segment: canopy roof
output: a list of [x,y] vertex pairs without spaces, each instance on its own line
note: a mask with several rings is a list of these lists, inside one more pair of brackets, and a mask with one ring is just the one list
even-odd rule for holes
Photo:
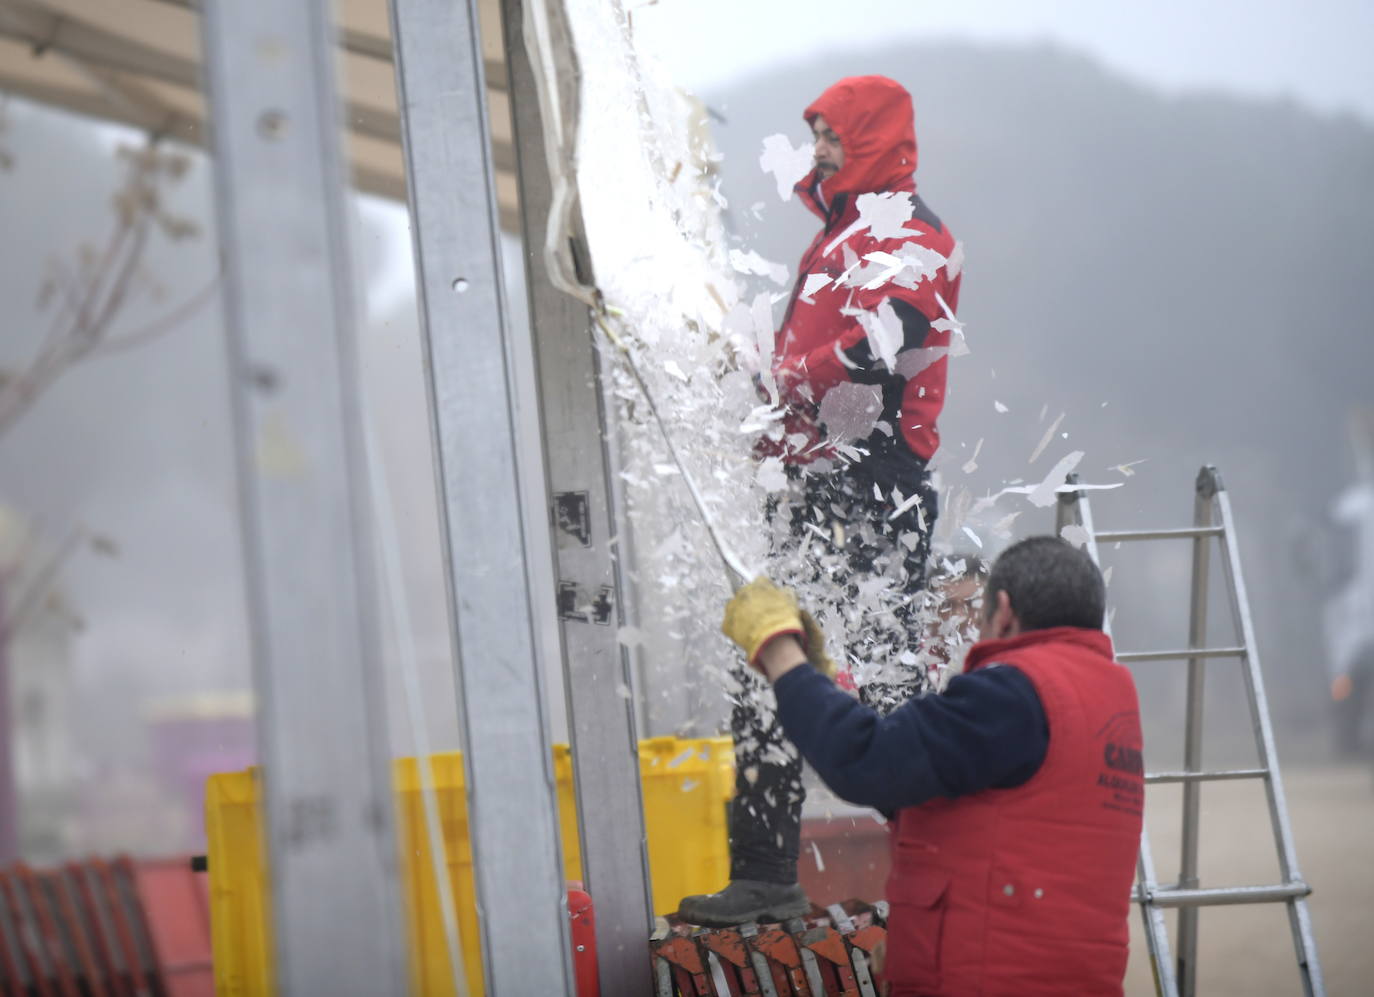
[[[206,104],[200,90],[200,45],[197,0],[0,0],[0,91],[92,117],[134,126],[153,136],[203,146],[207,145]],[[356,188],[388,198],[405,199],[405,183],[386,0],[338,0],[336,7],[340,54],[340,85],[346,104],[347,146]],[[490,121],[493,136],[498,198],[504,220],[514,216],[516,189],[506,78],[497,0],[480,0]]]

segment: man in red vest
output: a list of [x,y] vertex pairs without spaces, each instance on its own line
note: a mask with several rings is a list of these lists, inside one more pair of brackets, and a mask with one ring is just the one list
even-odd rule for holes
[[[788,486],[777,498],[770,517],[779,528],[769,573],[804,588],[819,581],[813,602],[831,602],[830,590],[863,610],[863,622],[847,650],[861,698],[889,710],[926,685],[925,669],[914,662],[926,624],[917,613],[937,510],[927,465],[940,443],[936,422],[944,403],[948,358],[955,333],[962,253],[951,233],[916,190],[917,147],[911,95],[898,83],[881,75],[844,78],[825,90],[803,113],[814,139],[814,167],[795,187],[796,196],[823,224],[799,262],[796,281],[761,382],[783,413],[755,447],[759,460],[780,462]],[[731,882],[722,892],[683,898],[678,914],[694,924],[719,925],[798,916],[811,908],[797,876],[802,802],[801,759],[780,731],[769,698],[757,696],[757,681],[743,669],[730,723],[736,742],[737,791],[730,812]]]
[[1142,743],[1135,686],[1128,670],[1114,662],[1111,641],[1102,631],[1106,593],[1101,573],[1086,554],[1057,537],[1031,537],[1008,548],[991,568],[985,591],[980,638],[943,694],[916,697],[885,717],[842,692],[807,662],[824,656],[814,631],[810,648],[794,594],[761,577],[741,590],[727,606],[723,628],[774,687],[783,731],[837,795],[891,816],[893,860],[887,898],[891,906],[885,976],[893,997],[1072,995],[1120,995],[1127,964],[1129,899],[1141,828],[1144,797]]

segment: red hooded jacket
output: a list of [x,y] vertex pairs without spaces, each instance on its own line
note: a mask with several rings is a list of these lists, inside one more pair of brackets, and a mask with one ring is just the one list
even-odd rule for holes
[[[822,115],[842,142],[844,165],[827,180],[815,169],[795,187],[803,202],[825,222],[799,264],[798,278],[775,341],[773,372],[789,412],[782,439],[761,441],[761,456],[778,455],[790,463],[805,463],[830,452],[816,445],[825,438],[819,420],[820,404],[829,390],[846,381],[879,386],[884,411],[865,448],[913,455],[924,463],[940,444],[936,421],[943,405],[952,321],[958,298],[962,257],[951,234],[917,195],[914,178],[917,153],[911,96],[898,83],[879,75],[843,79],[826,90],[804,113],[809,124]],[[865,322],[883,321],[889,352],[875,351]],[[882,279],[895,257],[906,261],[901,270]],[[885,220],[871,224],[874,213]],[[866,260],[873,253],[889,255]]]
[[893,997],[1119,997],[1127,965],[1130,894],[1141,830],[1144,792],[1141,734],[1136,693],[1130,672],[1113,661],[1111,640],[1101,631],[1062,627],[979,643],[969,650],[964,671],[997,664],[1014,666],[1029,678],[1042,705],[1050,735],[1046,756],[1033,777],[1015,788],[987,790],[954,799],[938,798],[898,812],[888,896],[891,905],[886,972]]

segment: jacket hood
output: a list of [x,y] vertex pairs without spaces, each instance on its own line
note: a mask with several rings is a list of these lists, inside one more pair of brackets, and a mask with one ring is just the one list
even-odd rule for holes
[[[832,85],[805,109],[804,118],[811,125],[818,116],[823,116],[839,138],[844,152],[844,164],[831,178],[823,181],[823,192],[828,200],[841,193],[854,194],[898,190],[914,190],[913,175],[917,165],[917,149],[912,98],[905,88],[889,78],[875,75],[845,78]],[[810,189],[819,177],[814,168],[797,186]]]

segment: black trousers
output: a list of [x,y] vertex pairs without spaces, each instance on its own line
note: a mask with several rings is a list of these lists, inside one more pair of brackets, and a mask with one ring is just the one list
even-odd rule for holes
[[[853,466],[827,474],[810,474],[793,478],[791,492],[770,505],[769,518],[774,540],[769,576],[796,589],[803,605],[823,622],[831,655],[841,667],[851,666],[862,699],[884,714],[930,684],[923,670],[903,666],[904,655],[913,665],[922,630],[918,609],[936,514],[936,496],[925,473],[909,485],[920,501],[899,514],[890,492]],[[730,813],[731,878],[796,883],[803,801],[802,760],[778,724],[773,696],[759,675],[740,662],[734,675],[740,686],[732,702],[731,729],[735,740],[736,790]]]

